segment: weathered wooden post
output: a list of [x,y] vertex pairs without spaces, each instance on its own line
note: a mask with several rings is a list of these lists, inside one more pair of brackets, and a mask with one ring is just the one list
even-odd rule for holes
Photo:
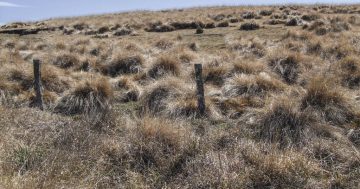
[[206,109],[205,105],[204,88],[202,76],[202,64],[195,64],[195,76],[197,87],[197,92],[198,108],[200,116],[204,116],[205,114],[205,109]]
[[40,60],[36,59],[34,59],[33,62],[34,80],[34,88],[36,96],[35,97],[34,106],[40,108],[42,111],[43,109],[43,102],[41,88],[41,79],[40,64]]

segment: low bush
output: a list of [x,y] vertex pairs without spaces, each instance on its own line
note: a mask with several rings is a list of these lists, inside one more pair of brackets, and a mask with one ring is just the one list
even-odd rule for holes
[[243,19],[253,19],[258,15],[254,12],[245,12],[247,13],[243,13],[242,16]]
[[286,24],[286,22],[282,20],[276,19],[270,19],[272,20],[265,21],[264,24],[273,25]]
[[150,32],[170,32],[175,30],[175,27],[174,27],[170,25],[165,25],[161,22],[156,22],[152,23],[148,24],[148,25],[145,29],[145,31]]
[[260,28],[259,24],[258,24],[254,22],[248,22],[250,23],[245,23],[241,24],[240,29],[241,30],[249,31],[250,30],[256,30]]
[[73,28],[76,30],[83,30],[89,28],[88,24],[81,22],[83,23],[78,23],[73,25]]
[[195,21],[191,22],[173,22],[169,24],[177,30],[184,29],[197,29],[199,27],[206,28],[206,24],[203,23],[198,21]]
[[261,10],[259,13],[259,15],[264,16],[268,16],[272,15],[273,11],[271,10]]
[[295,18],[292,18],[288,20],[285,24],[287,26],[298,26],[299,25],[299,21]]
[[308,21],[314,21],[320,19],[320,16],[317,14],[305,14],[307,15],[303,15],[301,18],[302,20],[310,22]]
[[103,26],[99,28],[97,32],[99,34],[103,34],[110,31],[109,27],[107,26]]
[[204,33],[204,29],[200,27],[197,28],[195,33],[197,34],[201,34]]
[[117,29],[113,34],[115,36],[123,36],[132,34],[134,31],[132,29],[128,28],[119,28],[121,29]]
[[227,21],[223,21],[225,22],[221,22],[216,25],[218,27],[229,27],[229,22]]

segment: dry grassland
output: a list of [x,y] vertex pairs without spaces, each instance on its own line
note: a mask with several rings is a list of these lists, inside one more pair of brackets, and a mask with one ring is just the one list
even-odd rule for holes
[[[27,29],[42,29],[37,34],[21,35],[1,33],[0,41],[0,188],[332,188],[360,188],[360,6],[322,6],[242,7],[220,7],[152,12],[147,11],[49,20],[31,23],[14,23],[2,27],[0,31]],[[34,107],[33,72],[31,63],[35,57],[42,61],[42,81],[45,110],[41,111]],[[206,116],[202,117],[198,115],[194,67],[197,62],[204,65]]]

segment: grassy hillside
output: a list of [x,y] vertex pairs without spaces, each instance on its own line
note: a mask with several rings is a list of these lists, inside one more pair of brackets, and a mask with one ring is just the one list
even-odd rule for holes
[[[148,11],[50,20],[28,23],[12,23],[0,28],[0,188],[355,188],[360,188],[360,6],[349,6],[218,7],[152,12]],[[199,116],[197,104],[194,64],[202,63],[204,70],[206,116]],[[33,59],[41,59],[44,112],[34,107],[35,93],[33,89]]]

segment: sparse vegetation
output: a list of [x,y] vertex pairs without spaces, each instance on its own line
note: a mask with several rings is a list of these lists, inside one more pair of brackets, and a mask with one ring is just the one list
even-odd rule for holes
[[[356,5],[333,6],[321,5],[286,5],[282,6],[238,7],[212,7],[157,11],[140,11],[115,14],[53,19],[30,23],[13,23],[0,27],[0,188],[355,188],[359,188],[360,168],[360,39],[356,32],[360,29],[359,19],[360,7]],[[33,67],[31,63],[34,58],[41,59],[41,81],[44,106],[43,112],[34,107],[35,97]],[[202,64],[205,95],[205,114],[201,116],[198,110],[194,64]],[[24,36],[3,32],[15,29],[34,30],[44,28],[55,28]]]

